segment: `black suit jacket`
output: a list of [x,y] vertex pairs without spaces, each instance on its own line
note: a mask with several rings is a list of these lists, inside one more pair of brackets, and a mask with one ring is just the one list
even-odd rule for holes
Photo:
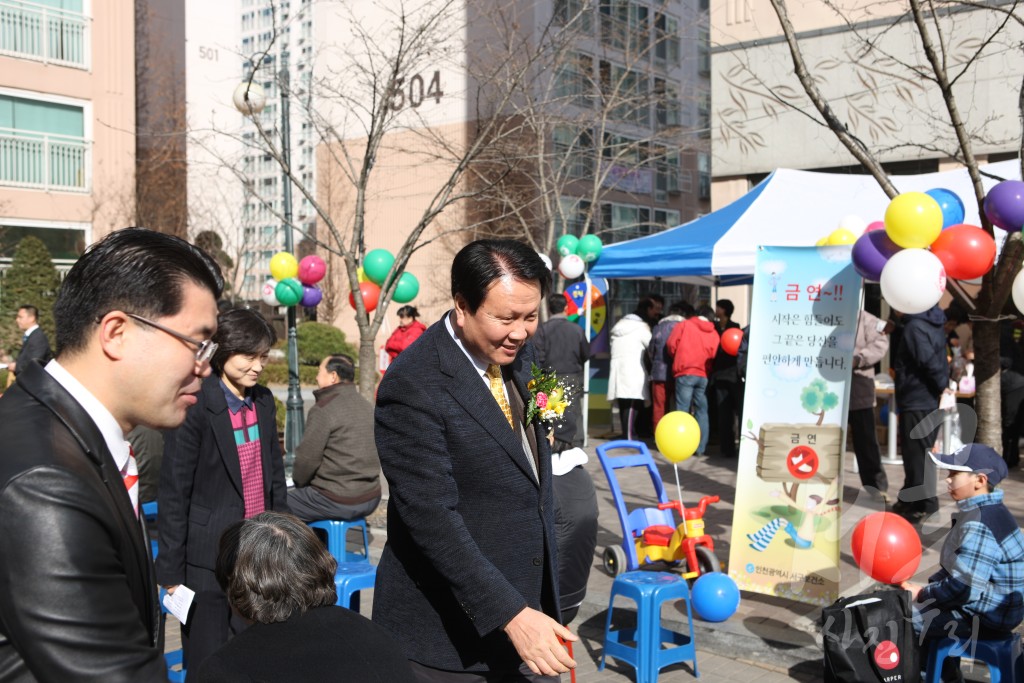
[[36,362],[26,360],[16,385],[0,398],[0,682],[57,681],[135,682],[166,680],[156,587],[148,542],[135,514],[119,471],[98,428],[79,403]]
[[[212,375],[203,381],[197,404],[190,408],[183,426],[166,433],[158,496],[159,551],[156,562],[157,576],[161,585],[187,584],[192,589],[219,590],[210,574],[201,572],[196,576],[190,568],[214,571],[221,533],[229,524],[244,519],[244,501],[238,452],[230,422],[229,409],[218,377]],[[288,513],[283,461],[275,418],[275,405],[271,391],[257,385],[252,389],[262,449],[261,456],[265,508]]]
[[[539,481],[535,477],[519,432],[512,430],[480,375],[449,334],[442,319],[395,360],[379,387],[375,417],[377,450],[390,487],[387,542],[378,569],[372,619],[392,632],[410,659],[438,669],[514,671],[522,662],[501,627],[528,605],[558,620],[553,500],[549,449],[541,425],[531,424],[538,450]],[[529,343],[505,372],[525,405],[533,348]]]
[[20,352],[17,357],[17,366],[18,370],[15,374],[19,374],[22,369],[22,364],[28,364],[28,361],[37,360],[44,364],[52,358],[51,350],[45,333],[41,327],[37,327],[28,337],[24,342]]

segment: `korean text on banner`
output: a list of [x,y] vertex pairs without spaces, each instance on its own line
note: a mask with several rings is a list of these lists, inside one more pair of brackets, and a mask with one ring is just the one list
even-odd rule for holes
[[729,571],[741,589],[822,605],[832,604],[839,595],[839,524],[842,460],[856,323],[859,307],[861,281],[851,264],[849,247],[760,247],[753,285],[749,349]]

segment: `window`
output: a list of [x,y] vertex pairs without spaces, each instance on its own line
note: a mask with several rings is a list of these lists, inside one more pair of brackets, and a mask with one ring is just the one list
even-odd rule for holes
[[680,57],[680,42],[678,21],[674,18],[662,13],[656,13],[654,20],[654,38],[655,42],[654,51],[656,62],[671,65],[679,64]]
[[592,206],[590,202],[576,197],[563,197],[559,197],[559,215],[555,217],[555,221],[558,235],[565,233],[580,236],[586,231],[591,231],[599,226],[589,224],[595,217],[591,216]]
[[8,96],[0,96],[0,185],[38,188],[47,190],[88,191],[90,184],[89,145],[85,137],[84,107]]
[[648,126],[650,122],[650,111],[648,96],[648,78],[640,72],[623,68],[617,64],[601,61],[599,67],[599,77],[602,96],[605,103],[612,105],[611,114],[617,120],[635,123],[642,126]]
[[568,60],[559,66],[556,75],[554,93],[557,98],[567,98],[571,103],[581,107],[592,107],[593,89],[593,58],[580,52],[570,56]]
[[649,10],[646,6],[633,3],[629,4],[629,17],[628,36],[629,52],[633,55],[642,59],[648,59],[649,54],[648,47],[650,39],[650,25]]
[[698,120],[697,125],[700,136],[704,138],[709,138],[711,133],[711,96],[709,92],[703,92],[698,101]]
[[701,200],[710,200],[711,196],[711,172],[710,155],[704,152],[698,153],[698,169],[699,173],[698,184],[698,195]]
[[591,9],[587,0],[554,0],[553,15],[555,22],[562,26],[569,27],[584,33],[590,34],[592,30],[592,22]]
[[711,57],[710,46],[710,35],[708,27],[701,27],[698,32],[698,71],[700,75],[707,76],[711,74],[710,61]]
[[594,166],[594,146],[591,130],[576,130],[566,125],[555,126],[553,133],[553,157],[551,163],[557,176],[562,176],[572,179],[579,179],[593,176]]
[[625,50],[627,46],[627,40],[629,29],[629,2],[625,0],[601,0],[599,7],[601,35],[601,40],[604,44],[620,50]]
[[41,240],[47,248],[53,260],[76,260],[84,251],[87,237],[85,227],[72,227],[65,224],[49,225],[44,226],[35,221],[14,222],[8,223],[6,218],[0,225],[0,230],[4,238],[0,244],[0,258],[5,259],[13,258],[17,246],[24,237],[32,236]]
[[656,122],[659,129],[678,127],[682,125],[681,116],[682,108],[677,89],[668,85],[664,79],[655,78],[653,91],[655,96]]
[[89,60],[87,54],[89,19],[83,13],[83,0],[37,0],[33,2],[5,1],[0,4],[0,53],[49,63],[53,62],[68,66],[87,68]]

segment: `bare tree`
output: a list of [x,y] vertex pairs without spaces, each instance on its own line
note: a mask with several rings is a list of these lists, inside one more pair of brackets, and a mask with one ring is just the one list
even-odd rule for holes
[[[534,58],[529,78],[519,81],[520,93],[512,99],[508,111],[521,122],[514,135],[506,136],[504,145],[492,146],[487,158],[495,163],[477,166],[481,179],[494,185],[486,195],[492,206],[488,230],[528,240],[539,252],[552,253],[558,236],[567,232],[580,235],[611,229],[602,224],[601,203],[609,199],[633,202],[657,192],[664,196],[688,190],[689,171],[683,168],[686,151],[707,150],[706,140],[685,125],[684,112],[694,109],[702,94],[696,90],[685,95],[677,91],[669,74],[680,67],[680,28],[677,18],[655,11],[639,20],[613,11],[599,14],[589,2],[556,2],[549,22],[531,35],[525,49],[517,45],[501,58],[514,61]],[[488,15],[499,33],[523,33],[505,8],[498,6]],[[653,219],[627,226],[619,238],[645,234]],[[686,18],[695,24],[707,21],[703,13]]]
[[[770,0],[791,58],[796,81],[743,58],[742,50],[729,55],[736,60],[723,73],[728,98],[718,114],[718,133],[724,143],[737,145],[743,154],[755,153],[767,143],[751,123],[756,119],[776,122],[784,112],[794,111],[831,132],[845,150],[871,174],[890,198],[898,194],[883,164],[903,153],[913,158],[952,158],[969,172],[984,230],[995,234],[983,210],[984,190],[975,147],[992,149],[1012,143],[991,113],[977,108],[973,95],[994,58],[1020,52],[1024,24],[1018,2],[1000,3],[964,2],[957,0],[910,0],[893,15],[881,18],[866,5],[855,9],[825,0],[848,38],[830,41],[828,55],[807,56],[807,39],[795,29],[785,0]],[[1018,231],[1008,236],[995,267],[984,278],[976,295],[951,280],[948,291],[972,311],[976,356],[978,440],[999,448],[1001,443],[999,341],[999,321],[1007,312],[1011,283],[1021,267],[1024,248]],[[983,21],[971,22],[971,13],[988,13]],[[1024,92],[1021,88],[1018,113],[1024,117]],[[1011,134],[1022,141],[1019,126]]]
[[[317,215],[316,235],[274,205],[275,216],[345,265],[345,280],[350,291],[358,291],[357,272],[365,256],[367,229],[373,213],[388,209],[377,194],[387,181],[381,161],[399,158],[406,167],[428,169],[435,181],[418,214],[399,230],[405,237],[382,291],[376,310],[367,313],[360,297],[355,297],[361,368],[376,367],[374,343],[401,275],[413,253],[429,243],[475,227],[464,220],[443,220],[442,215],[458,204],[475,197],[486,189],[466,183],[467,173],[490,146],[515,133],[516,119],[501,115],[533,63],[500,62],[483,65],[468,78],[464,92],[448,92],[443,74],[465,73],[462,56],[473,47],[464,43],[467,19],[463,3],[452,0],[405,1],[373,5],[373,21],[367,21],[351,3],[319,2],[320,12],[328,6],[344,30],[335,45],[323,46],[314,61],[332,65],[330,70],[313,68],[314,77],[293,87],[281,78],[275,85],[299,107],[317,135],[317,168],[329,167],[333,188],[325,194],[322,176],[319,189],[285,160],[274,117],[264,114],[252,117],[257,130],[255,145],[273,159]],[[434,116],[425,103],[441,104],[453,99],[470,120],[453,132],[442,116]],[[274,42],[284,40],[280,21],[275,21],[274,38],[251,61],[262,65]],[[372,397],[376,377],[371,371],[360,372],[360,391]],[[266,66],[254,71],[251,81],[269,77]]]

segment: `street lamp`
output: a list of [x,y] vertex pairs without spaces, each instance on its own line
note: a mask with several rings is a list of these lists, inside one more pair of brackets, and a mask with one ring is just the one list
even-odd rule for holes
[[[285,461],[286,475],[290,478],[296,449],[303,436],[304,426],[303,404],[299,380],[296,323],[296,306],[286,306],[287,329],[288,394],[286,404],[285,445]],[[283,161],[282,180],[283,184],[284,250],[289,253],[294,253],[292,221],[291,180],[289,176],[290,165],[290,105],[289,98],[290,78],[288,64],[289,53],[285,49],[281,54],[281,69],[279,74],[281,109],[281,157]],[[247,116],[256,116],[264,109],[266,97],[259,85],[246,80],[237,87],[233,96],[233,102],[238,111]]]

